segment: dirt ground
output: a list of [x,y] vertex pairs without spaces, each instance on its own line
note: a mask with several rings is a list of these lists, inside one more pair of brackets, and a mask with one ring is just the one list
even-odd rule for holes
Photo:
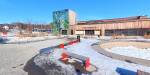
[[123,47],[132,46],[139,48],[143,48],[141,49],[146,48],[150,48],[150,43],[148,42],[126,42],[122,41],[124,42],[112,42],[101,44],[100,47],[104,49],[105,48],[119,47]]

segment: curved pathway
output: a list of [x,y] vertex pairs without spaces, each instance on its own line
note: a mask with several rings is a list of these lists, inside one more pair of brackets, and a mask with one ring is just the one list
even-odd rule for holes
[[66,39],[54,39],[52,40],[48,40],[36,42],[34,42],[23,44],[0,44],[0,75],[28,75],[28,73],[23,70],[24,66],[25,66],[27,61],[39,53],[39,50],[44,48],[46,47],[58,45],[64,42],[66,42]]
[[[74,44],[70,46],[68,46],[66,47],[68,51],[79,54],[80,55],[82,55],[90,58],[91,62],[91,64],[92,64],[98,67],[98,71],[93,73],[93,75],[97,74],[100,75],[118,75],[121,73],[117,72],[118,67],[120,70],[120,68],[123,69],[127,70],[129,72],[125,72],[129,75],[136,75],[136,73],[137,69],[148,72],[150,72],[150,67],[147,67],[145,66],[132,63],[130,63],[123,61],[116,60],[103,55],[99,53],[95,50],[93,49],[91,45],[94,43],[98,42],[101,40],[91,39],[82,39],[80,43]],[[128,74],[130,73],[132,74]]]
[[[146,66],[149,66],[150,67],[150,60],[146,60],[141,58],[136,58],[136,57],[123,56],[125,55],[115,54],[115,53],[112,53],[106,50],[105,50],[100,47],[100,44],[97,44],[92,46],[98,52],[106,56],[107,56],[114,59],[123,60],[123,61],[126,61],[130,63],[138,63],[138,64],[141,64]],[[104,43],[108,43],[109,41],[106,42]],[[102,44],[102,43],[101,43]]]

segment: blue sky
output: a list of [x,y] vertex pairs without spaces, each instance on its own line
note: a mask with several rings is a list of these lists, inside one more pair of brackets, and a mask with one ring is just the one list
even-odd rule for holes
[[48,23],[52,22],[52,12],[56,10],[60,10],[68,8],[76,12],[78,21],[81,20],[87,20],[104,19],[115,18],[133,16],[142,15],[146,15],[150,16],[150,0],[0,0],[0,23],[5,23],[20,22],[24,22],[43,23]]

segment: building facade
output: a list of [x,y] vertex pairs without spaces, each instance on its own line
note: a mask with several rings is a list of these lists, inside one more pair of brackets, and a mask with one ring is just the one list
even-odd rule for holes
[[[146,16],[137,16],[122,18],[109,19],[99,20],[82,21],[76,22],[76,15],[72,14],[70,16],[67,12],[69,18],[71,18],[67,21],[69,21],[68,26],[69,27],[65,29],[68,31],[68,34],[75,35],[73,34],[78,35],[76,34],[83,35],[94,35],[107,36],[118,35],[135,36],[142,36],[147,33],[150,29],[150,18],[149,18]],[[61,22],[60,20],[57,21]],[[58,24],[61,25],[63,24]],[[59,26],[58,28],[60,28]]]
[[149,18],[145,16],[137,16],[133,17],[121,18],[114,19],[98,20],[87,21],[83,21],[77,22],[79,23],[73,26],[70,27],[74,30],[74,34],[87,35],[96,35],[107,36],[111,36],[115,34],[119,35],[124,34],[122,35],[133,36],[143,36],[150,28],[150,18]]
[[56,33],[60,33],[65,35],[69,34],[70,30],[69,32],[69,25],[75,25],[76,23],[76,14],[72,11],[68,9],[64,9],[66,10],[56,11],[54,11],[53,14],[53,25],[54,23],[53,28],[53,32]]

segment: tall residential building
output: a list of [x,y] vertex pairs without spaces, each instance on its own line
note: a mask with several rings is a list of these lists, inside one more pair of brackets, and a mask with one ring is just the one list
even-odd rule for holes
[[55,11],[53,13],[53,25],[54,23],[53,28],[53,32],[62,34],[66,35],[71,33],[70,32],[69,29],[70,25],[75,25],[76,23],[76,16],[75,12],[71,11],[73,10],[66,9],[65,10]]

